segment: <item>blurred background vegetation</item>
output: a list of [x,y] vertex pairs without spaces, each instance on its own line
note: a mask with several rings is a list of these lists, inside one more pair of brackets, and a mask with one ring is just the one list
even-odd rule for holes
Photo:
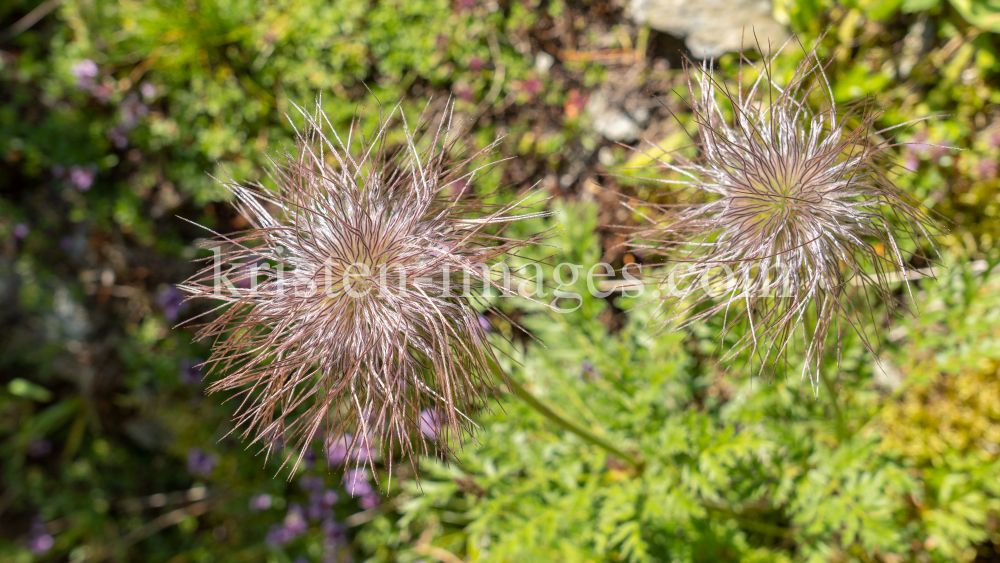
[[[653,334],[645,328],[647,310],[628,297],[589,298],[573,314],[559,315],[519,302],[509,312],[548,347],[514,339],[506,369],[555,409],[643,460],[634,468],[556,427],[514,397],[481,418],[482,433],[452,464],[425,458],[419,485],[405,472],[377,486],[368,474],[351,474],[353,498],[317,443],[309,462],[292,476],[227,434],[233,405],[206,394],[198,364],[209,352],[176,324],[204,310],[184,303],[174,285],[192,273],[197,241],[207,233],[179,216],[223,232],[245,227],[211,176],[262,181],[268,150],[292,144],[294,108],[322,96],[322,107],[339,127],[377,99],[412,115],[454,96],[461,114],[475,118],[473,145],[504,135],[502,156],[512,156],[478,187],[515,194],[537,185],[549,194],[561,226],[556,261],[628,263],[643,259],[624,252],[613,225],[633,222],[617,196],[670,199],[648,183],[607,173],[649,158],[628,149],[642,138],[679,147],[684,120],[683,40],[635,23],[624,0],[139,1],[7,0],[0,10],[0,561],[32,561],[442,561],[1000,561],[1000,271],[996,271],[1000,207],[1000,5],[994,0],[778,0],[772,17],[828,59],[833,92],[840,103],[875,95],[884,127],[931,115],[942,116],[909,128],[901,140],[946,145],[957,150],[920,145],[895,148],[902,187],[939,214],[948,231],[941,241],[941,276],[914,283],[919,311],[900,296],[906,313],[873,317],[883,350],[881,367],[848,337],[839,376],[831,357],[831,384],[817,395],[793,373],[764,381],[718,366],[718,326],[709,324],[687,333]],[[802,58],[801,50],[789,47],[775,64],[781,78]],[[723,72],[738,68],[738,54],[717,60]],[[498,336],[512,336],[514,328],[497,322]]]

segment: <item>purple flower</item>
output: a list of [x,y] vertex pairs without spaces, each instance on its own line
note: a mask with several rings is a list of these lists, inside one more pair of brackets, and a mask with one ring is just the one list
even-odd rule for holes
[[1000,147],[1000,132],[995,131],[989,135],[987,142],[990,148],[995,148]]
[[28,447],[28,456],[32,458],[39,458],[49,454],[52,450],[52,443],[43,438],[38,438],[31,442]]
[[71,72],[77,80],[77,87],[81,89],[89,89],[94,83],[94,79],[99,73],[99,69],[96,63],[89,59],[84,59],[73,64],[71,68]]
[[179,371],[179,378],[180,382],[186,385],[196,385],[201,383],[204,377],[201,369],[203,361],[201,358],[188,358],[180,360],[178,365]]
[[522,90],[531,96],[534,96],[540,92],[542,88],[542,82],[537,78],[532,78],[522,83]]
[[139,119],[147,115],[149,111],[148,106],[142,103],[137,95],[133,93],[128,95],[121,103],[118,108],[121,122],[121,124],[126,130],[134,128],[138,123]]
[[327,447],[327,455],[328,463],[332,466],[338,466],[344,463],[350,455],[351,461],[360,462],[364,462],[369,460],[371,456],[371,439],[364,439],[354,446],[354,440],[350,434],[346,434],[332,441]]
[[19,223],[14,226],[13,230],[13,234],[16,238],[23,239],[29,234],[30,230],[28,226],[24,223]]
[[256,287],[258,283],[258,278],[262,275],[257,271],[264,265],[255,261],[241,265],[233,276],[233,284],[237,287],[243,289],[250,289]]
[[378,506],[381,502],[381,495],[376,492],[372,492],[367,494],[362,497],[359,503],[362,509],[369,510]]
[[218,460],[216,456],[208,454],[196,447],[189,450],[187,460],[187,470],[192,476],[201,477],[208,477],[211,473]]
[[49,534],[43,534],[38,536],[32,537],[29,541],[28,545],[31,552],[37,555],[41,555],[47,553],[54,545],[54,537]]
[[426,409],[421,411],[420,416],[420,430],[423,435],[432,440],[437,439],[437,434],[440,424],[440,416],[437,411]]
[[979,178],[985,180],[990,180],[996,177],[998,172],[998,164],[996,160],[986,157],[979,160],[976,170]]
[[373,489],[369,481],[369,476],[367,470],[363,468],[358,468],[345,471],[344,480],[345,489],[349,495],[355,498],[364,496],[372,492]]
[[467,86],[460,86],[455,89],[455,95],[460,99],[464,101],[472,101],[474,96],[473,90]]
[[157,91],[156,86],[149,82],[143,82],[140,87],[140,92],[143,98],[148,101],[155,97]]
[[176,320],[181,312],[187,308],[188,304],[184,299],[184,293],[174,285],[170,285],[161,290],[156,299],[156,303],[163,311],[166,318],[171,322]]
[[269,529],[265,537],[265,542],[270,545],[275,546],[282,546],[288,543],[294,539],[295,535],[287,529],[281,524],[273,524]]
[[473,71],[481,70],[485,65],[484,61],[478,57],[472,57],[468,63],[468,68]]
[[249,510],[252,512],[257,512],[268,509],[272,506],[272,499],[270,495],[263,492],[262,494],[256,495],[250,498],[249,503]]
[[305,512],[300,505],[292,503],[289,508],[282,525],[287,530],[294,536],[300,535],[308,530],[308,524]]
[[315,491],[323,488],[324,484],[324,480],[318,476],[305,476],[300,479],[299,486],[306,491]]
[[69,179],[72,185],[80,191],[88,191],[93,185],[97,171],[95,166],[91,165],[86,167],[75,165],[69,169]]
[[54,545],[54,537],[46,531],[44,523],[36,519],[32,525],[29,533],[30,537],[28,543],[28,547],[31,552],[36,555],[41,555],[46,553],[51,550]]
[[315,491],[310,494],[310,502],[306,511],[310,520],[315,520],[332,515],[331,509],[339,501],[339,495],[334,491],[328,489],[324,491]]
[[65,236],[60,239],[59,245],[62,250],[68,253],[72,253],[79,254],[83,252],[86,247],[86,240],[82,237]]
[[456,11],[460,13],[466,11],[470,11],[475,8],[477,4],[477,0],[457,0],[456,5]]
[[315,465],[316,457],[315,451],[311,448],[307,449],[303,457],[303,464],[306,469],[310,469]]
[[492,324],[486,316],[482,315],[478,315],[478,321],[481,328],[486,331],[492,331]]
[[347,542],[346,527],[342,524],[331,519],[325,519],[321,525],[321,529],[327,541],[334,544],[346,544]]
[[112,128],[106,133],[106,137],[111,141],[116,148],[121,149],[127,147],[129,142],[125,128],[119,125]]

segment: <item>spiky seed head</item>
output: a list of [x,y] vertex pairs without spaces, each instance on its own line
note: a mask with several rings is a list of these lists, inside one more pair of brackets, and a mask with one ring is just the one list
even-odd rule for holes
[[[814,50],[809,52],[785,86],[772,79],[773,57],[752,65],[757,76],[748,88],[727,86],[708,65],[689,67],[686,77],[697,134],[692,138],[698,156],[687,158],[684,151],[667,152],[656,161],[674,177],[660,182],[672,185],[681,203],[638,210],[652,222],[632,234],[631,245],[670,264],[669,273],[652,275],[654,283],[669,285],[661,321],[686,326],[721,313],[725,334],[742,325],[745,331],[722,358],[728,361],[748,349],[763,371],[785,358],[790,343],[801,335],[805,358],[803,376],[809,376],[815,388],[828,335],[849,323],[873,356],[875,352],[863,328],[872,298],[879,298],[892,307],[891,281],[908,271],[902,242],[919,249],[937,228],[915,201],[900,190],[890,177],[886,150],[894,146],[888,130],[874,130],[880,113],[871,99],[843,107],[836,105],[821,61]],[[810,98],[819,98],[820,110],[814,110]]]
[[[197,337],[215,341],[208,367],[219,376],[209,391],[238,390],[242,398],[234,419],[237,429],[267,451],[294,444],[284,461],[299,463],[307,446],[321,434],[342,459],[371,463],[370,450],[379,450],[392,471],[394,451],[410,456],[434,452],[448,454],[475,430],[470,416],[488,405],[497,388],[489,365],[496,360],[475,307],[478,293],[468,286],[496,285],[496,267],[509,254],[535,241],[503,237],[503,225],[545,213],[521,213],[522,204],[488,205],[468,188],[490,164],[484,157],[497,143],[467,158],[453,158],[459,138],[452,123],[452,106],[448,103],[435,129],[424,129],[422,149],[398,107],[380,119],[377,129],[366,137],[356,117],[345,137],[338,135],[322,112],[301,112],[305,119],[294,154],[286,151],[272,157],[271,176],[277,191],[227,182],[240,212],[251,226],[246,232],[217,238],[219,261],[234,278],[222,284],[212,263],[181,286],[194,296],[221,301],[218,315],[203,326]],[[398,121],[406,146],[391,155],[386,139]],[[421,430],[427,412],[437,413],[434,440]]]

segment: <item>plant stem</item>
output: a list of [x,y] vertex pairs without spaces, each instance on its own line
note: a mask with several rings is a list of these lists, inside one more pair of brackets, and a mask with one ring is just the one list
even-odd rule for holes
[[509,377],[504,377],[499,367],[493,364],[493,368],[496,374],[507,383],[511,390],[535,410],[562,428],[576,435],[592,445],[599,447],[612,454],[629,464],[641,473],[642,465],[635,457],[620,450],[586,429],[560,416],[532,395],[515,380]]
[[838,443],[843,441],[848,435],[844,421],[842,412],[838,404],[836,391],[825,370],[820,369],[820,375],[825,387],[830,395],[830,400],[835,414]]

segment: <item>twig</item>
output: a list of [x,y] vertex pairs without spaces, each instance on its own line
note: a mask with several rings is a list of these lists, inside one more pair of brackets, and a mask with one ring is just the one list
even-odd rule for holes
[[493,83],[491,89],[487,95],[477,106],[472,114],[475,119],[479,119],[483,113],[490,107],[499,95],[506,73],[506,68],[502,60],[502,55],[495,34],[490,33],[488,37],[488,41],[496,69],[494,75]]
[[[520,397],[535,410],[562,428],[576,435],[591,444],[603,449],[624,461],[641,473],[644,464],[633,456],[624,452],[587,430],[560,416],[533,396],[512,378],[506,378],[506,382],[513,392]],[[494,366],[494,370],[500,375],[499,367]]]
[[393,510],[403,503],[403,496],[397,496],[371,509],[353,514],[344,519],[344,524],[348,527],[354,527],[368,522],[376,518]]
[[0,34],[0,43],[13,38],[31,27],[59,6],[62,0],[46,0],[31,11]]

